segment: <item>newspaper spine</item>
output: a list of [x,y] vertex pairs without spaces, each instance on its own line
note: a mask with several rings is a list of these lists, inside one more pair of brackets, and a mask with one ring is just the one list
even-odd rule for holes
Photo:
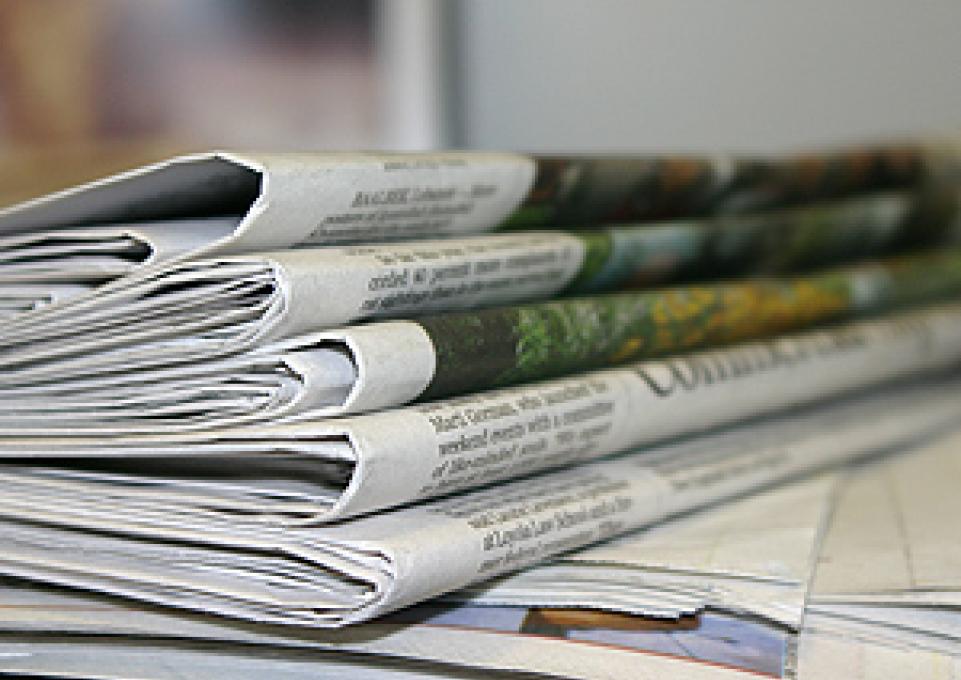
[[[961,358],[961,307],[946,308],[738,346],[616,369],[351,418],[319,429],[330,436],[345,436],[366,446],[353,446],[357,465],[351,485],[330,513],[317,519],[328,521],[474,487],[600,456],[871,385],[915,372],[946,366]],[[403,451],[398,451],[398,431],[405,433]],[[399,468],[395,457],[404,458]]]

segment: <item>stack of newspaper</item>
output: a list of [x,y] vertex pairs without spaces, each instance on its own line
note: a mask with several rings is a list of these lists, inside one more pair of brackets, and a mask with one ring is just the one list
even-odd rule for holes
[[961,350],[961,239],[959,158],[951,149],[904,145],[775,158],[528,157],[506,154],[192,156],[9,208],[0,218],[0,574],[10,578],[0,600],[0,671],[125,678],[132,668],[156,667],[144,677],[314,676],[429,677],[522,672],[589,678],[626,677],[641,662],[652,677],[781,677],[861,663],[843,677],[870,677],[869,664],[961,664],[954,634],[961,574],[956,557],[936,555],[953,531],[936,501],[956,484]]
[[[564,557],[549,564],[451,594],[380,619],[334,631],[234,620],[9,579],[0,586],[0,663],[6,672],[60,677],[149,678],[327,677],[404,678],[542,677],[603,678],[665,677],[689,679],[779,677],[824,678],[956,678],[961,667],[958,569],[957,488],[961,481],[961,436],[955,423],[931,427],[934,420],[904,428],[863,465],[827,469],[792,483],[689,514]],[[956,378],[938,385],[917,383],[837,407],[844,415],[828,417],[828,409],[814,409],[795,420],[789,416],[765,424],[758,438],[749,426],[705,438],[692,474],[716,477],[719,455],[733,451],[742,465],[778,455],[786,435],[802,449],[839,452],[872,445],[874,418],[906,408],[910,420],[958,390]],[[817,433],[801,427],[804,420],[827,428]],[[835,448],[825,447],[825,432],[833,438]]]

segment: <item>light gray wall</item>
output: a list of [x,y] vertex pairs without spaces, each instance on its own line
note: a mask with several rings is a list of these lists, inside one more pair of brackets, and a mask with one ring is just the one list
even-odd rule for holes
[[961,3],[957,0],[496,0],[463,0],[458,6],[458,86],[452,90],[460,131],[453,141],[470,147],[539,150],[773,150],[883,136],[961,129]]

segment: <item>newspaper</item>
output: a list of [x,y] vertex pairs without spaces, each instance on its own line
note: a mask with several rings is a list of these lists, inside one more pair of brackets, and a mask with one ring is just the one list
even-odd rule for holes
[[921,446],[913,454],[870,468],[848,480],[842,487],[832,521],[821,548],[800,646],[800,667],[813,674],[829,668],[845,677],[868,680],[892,677],[961,678],[961,535],[957,523],[959,504],[957,490],[961,481],[961,436],[955,435]]
[[[490,231],[516,210],[530,190],[536,169],[536,160],[514,154],[482,153],[378,154],[239,154],[216,152],[180,157],[61,192],[0,211],[0,307],[9,307],[31,287],[64,284],[103,284],[165,263],[198,256],[344,242],[385,240]],[[39,310],[23,310],[15,319],[43,316]],[[96,289],[81,298],[96,297]]]
[[542,156],[537,158],[536,181],[525,203],[508,219],[507,226],[525,228],[637,219],[655,219],[669,215],[740,211],[848,195],[866,190],[908,186],[928,175],[950,179],[957,174],[957,150],[947,145],[927,146],[892,145],[888,146],[852,148],[765,159],[754,159],[719,156],[712,159],[663,158],[642,164],[620,155],[605,158]]
[[946,654],[918,648],[903,648],[834,634],[806,630],[799,640],[798,678],[844,678],[848,680],[883,680],[909,678],[929,680],[961,680],[961,656]]
[[[957,306],[944,308],[704,353],[412,407],[339,420],[311,420],[287,424],[198,432],[181,436],[124,438],[6,439],[2,456],[131,458],[147,469],[150,485],[135,494],[175,494],[200,510],[207,506],[206,491],[218,489],[227,510],[235,503],[253,503],[290,522],[334,519],[388,507],[613,452],[928,369],[943,369],[959,359],[961,312]],[[150,474],[149,458],[177,459],[182,473],[174,475],[168,462],[158,465],[163,474]],[[215,472],[229,460],[238,477],[232,481]],[[194,488],[203,489],[202,500],[191,500]]]
[[0,573],[129,596],[133,598],[261,622],[331,627],[366,620],[487,578],[526,567],[559,553],[621,534],[670,515],[855,458],[902,447],[920,435],[955,424],[959,414],[956,379],[951,384],[906,386],[682,442],[674,442],[609,461],[591,463],[324,528],[279,526],[247,519],[259,510],[231,514],[224,522],[201,516],[169,498],[163,506],[123,504],[108,495],[85,499],[64,480],[53,494],[18,488],[13,467],[5,474],[0,501],[0,535],[6,548],[0,556]]
[[[961,574],[952,568],[961,561],[961,534],[956,522],[948,520],[961,506],[956,490],[961,477],[959,437],[934,444],[903,460],[898,460],[851,480],[844,491],[823,548],[813,590],[818,601],[894,603],[961,602]],[[860,568],[858,556],[867,556],[877,567],[869,572]]]
[[[575,610],[587,621],[590,610],[630,613],[652,624],[665,617],[677,619],[708,611],[726,611],[748,618],[760,616],[795,631],[797,667],[786,656],[783,677],[871,680],[893,678],[957,678],[961,667],[961,615],[956,602],[958,574],[952,551],[959,542],[955,511],[961,437],[953,427],[862,468],[857,466],[698,512],[586,550],[574,552],[550,564],[449,595],[445,599],[499,607],[543,608],[546,619],[560,607],[573,620]],[[777,668],[753,668],[780,677]]]
[[[579,631],[575,624],[549,631],[537,625],[526,609],[502,610],[464,606],[439,610],[428,605],[409,611],[421,618],[415,621],[382,620],[335,631],[322,631],[234,622],[193,613],[174,611],[123,600],[43,588],[13,580],[0,589],[0,671],[105,678],[200,678],[289,677],[272,671],[265,658],[282,673],[306,673],[312,678],[382,678],[417,680],[448,678],[530,678],[532,674],[588,680],[618,680],[627,677],[703,680],[758,678],[757,670],[743,670],[720,661],[739,652],[745,656],[733,660],[743,666],[775,663],[780,659],[767,638],[741,636],[736,640],[709,636],[731,634],[731,629],[709,630],[698,639],[698,630],[655,628],[638,619],[633,629],[623,620],[591,620],[593,631]],[[665,653],[656,643],[673,634],[685,644],[702,642],[694,656]],[[728,654],[716,653],[723,644]]]
[[446,596],[453,600],[493,606],[598,609],[644,616],[677,618],[711,610],[767,618],[798,632],[798,678],[956,678],[961,666],[961,618],[957,550],[961,537],[957,527],[957,489],[961,481],[961,435],[953,431],[922,441],[893,457],[778,489],[653,527],[648,531],[575,552],[555,562]]
[[593,547],[569,553],[548,564],[448,594],[443,601],[468,602],[473,605],[535,607],[597,610],[673,621],[711,611],[762,619],[794,631],[801,629],[805,600],[823,532],[833,508],[836,490],[843,474],[833,471],[680,517]]
[[[954,305],[684,356],[358,416],[170,434],[106,439],[102,437],[6,437],[0,457],[71,458],[93,461],[76,470],[56,474],[79,477],[77,483],[89,487],[90,513],[107,512],[102,494],[162,508],[175,497],[182,511],[205,526],[248,517],[250,508],[258,508],[275,524],[297,524],[340,519],[578,462],[922,372],[947,370],[961,359],[961,307]],[[52,473],[40,467],[36,484],[51,484],[49,494],[64,494]],[[95,461],[108,459],[111,472],[92,470]],[[122,464],[131,467],[131,474],[116,476]],[[10,498],[14,479],[4,476]],[[156,519],[166,522],[162,509]]]
[[[75,359],[39,361],[44,349],[36,343],[6,356],[5,386],[0,387],[0,432],[10,435],[172,432],[294,417],[328,417],[399,406],[416,399],[434,399],[502,387],[778,333],[866,313],[875,313],[961,294],[961,250],[946,250],[790,277],[709,283],[649,292],[628,292],[501,307],[348,327],[271,343],[260,333],[242,331],[247,325],[210,329],[206,344],[177,323],[169,327],[155,315],[148,322],[166,330],[166,339],[137,343],[129,324],[110,329],[124,346],[99,353],[96,342],[52,341],[52,351],[87,351]],[[195,303],[212,325],[212,301],[201,298]],[[25,366],[23,356],[36,359]]]
[[[708,274],[714,277],[751,271],[779,271],[883,252],[894,248],[959,239],[950,232],[955,198],[937,191],[935,196],[887,193],[748,216],[735,216],[713,221],[693,221],[614,227],[586,232],[542,232],[377,246],[291,250],[171,265],[147,276],[125,278],[65,307],[12,319],[0,333],[2,345],[32,349],[9,360],[26,361],[47,355],[64,356],[116,346],[129,336],[142,342],[161,341],[170,325],[195,346],[211,344],[225,333],[244,334],[248,340],[268,340],[360,320],[544,299],[562,293],[593,293]],[[7,286],[10,295],[36,294],[35,287],[23,290]]]
[[811,591],[811,619],[808,626],[816,632],[854,639],[868,645],[925,651],[932,654],[961,658],[961,555],[961,537],[956,520],[959,503],[956,491],[961,480],[961,436],[934,441],[910,456],[868,470],[850,480],[842,489],[835,514],[823,545]]
[[[103,279],[131,272],[134,268],[189,254],[231,251],[238,252],[314,244],[465,233],[493,228],[516,209],[530,189],[536,168],[534,159],[514,154],[489,153],[367,154],[240,154],[215,152],[179,157],[15,206],[0,213],[0,250],[5,260],[19,262],[14,275],[45,280],[46,276],[70,277],[72,261],[81,275],[92,265],[86,256],[90,252],[114,264],[102,273]],[[44,249],[35,260],[36,248]]]
[[5,321],[50,305],[61,303],[66,300],[90,292],[90,286],[79,284],[58,284],[49,283],[42,285],[16,284],[0,284],[0,318]]
[[[379,620],[336,631],[308,633],[303,629],[242,623],[89,594],[44,588],[18,581],[0,582],[0,670],[30,672],[86,669],[107,678],[117,659],[127,660],[117,674],[163,658],[183,677],[217,677],[205,658],[180,666],[181,653],[198,653],[200,641],[236,678],[263,672],[259,658],[302,662],[310,649],[310,670],[327,678],[351,671],[354,677],[408,677],[402,659],[420,659],[417,669],[434,677],[470,677],[466,663],[495,678],[502,667],[588,678],[655,677],[722,677],[736,668],[770,677],[877,679],[918,677],[954,680],[961,656],[947,645],[961,628],[942,610],[940,626],[928,608],[891,610],[887,623],[882,609],[868,605],[849,606],[843,617],[824,615],[813,601],[801,622],[803,600],[823,537],[823,524],[832,516],[838,487],[858,486],[860,474],[877,476],[875,469],[834,471],[674,519],[566,556],[555,562],[447,596],[456,606],[433,601]],[[855,512],[875,522],[873,494],[842,495],[841,516]],[[920,447],[925,467],[950,474],[943,457],[924,453],[931,438],[923,438]],[[876,543],[857,537],[846,552],[852,556],[863,547],[876,552]],[[752,615],[768,616],[781,629],[752,622]],[[904,634],[908,626],[939,635]],[[500,647],[487,647],[491,634],[501,637]],[[617,663],[630,650],[630,667]],[[901,462],[882,459],[878,465],[893,467]],[[425,659],[444,662],[442,666],[424,666]],[[721,618],[725,610],[742,618]],[[824,555],[828,566],[836,550]]]
[[[131,663],[150,663],[152,651],[181,649],[176,640],[220,642],[210,653],[231,656],[239,644],[267,647],[274,658],[301,658],[298,649],[368,651],[368,656],[352,661],[356,676],[395,670],[397,655],[437,658],[439,652],[456,677],[465,677],[465,656],[493,678],[506,657],[497,653],[485,661],[464,651],[493,633],[513,637],[511,663],[544,672],[560,665],[587,670],[580,658],[585,654],[595,665],[585,677],[638,677],[666,675],[673,678],[714,677],[732,667],[779,676],[794,640],[790,632],[750,620],[719,616],[725,605],[741,611],[760,604],[756,596],[776,596],[793,615],[803,599],[804,585],[785,576],[805,571],[809,562],[801,554],[812,550],[828,493],[838,476],[831,473],[675,519],[587,550],[570,553],[561,564],[580,573],[557,585],[596,597],[585,607],[570,599],[558,604],[541,579],[523,579],[555,568],[534,567],[479,593],[452,593],[456,605],[434,601],[369,624],[358,624],[336,640],[324,634],[305,635],[302,629],[281,629],[230,622],[203,615],[157,609],[140,604],[12,582],[0,589],[0,668],[4,668],[3,651],[16,648],[18,638],[42,632],[47,643],[56,634],[54,649],[32,646],[29,654],[5,661],[8,668],[20,670],[93,667],[102,675],[111,667],[111,654],[131,654]],[[603,655],[606,648],[632,652],[629,672]],[[317,675],[337,677],[326,654],[312,657],[312,667]],[[658,567],[667,564],[672,578],[645,584],[644,576],[658,577]],[[245,661],[233,673],[260,671],[258,664]],[[551,639],[551,659],[542,658],[538,646]],[[638,601],[656,601],[653,619],[651,605],[644,605],[647,617],[637,610]],[[90,641],[86,656],[70,642]],[[514,598],[503,600],[505,586],[514,582]],[[625,568],[640,576],[626,581]],[[131,645],[148,645],[132,654]],[[177,667],[188,678],[192,669]],[[801,598],[785,596],[800,589]],[[443,668],[430,670],[444,678]],[[615,587],[622,597],[611,596]]]
[[438,663],[426,667],[424,663],[374,657],[358,658],[339,653],[255,647],[241,644],[219,644],[207,642],[103,638],[98,637],[42,635],[37,638],[20,635],[0,636],[0,671],[16,677],[66,678],[108,680],[234,680],[317,680],[417,680],[515,678],[519,676],[459,668],[451,672]]
[[148,249],[147,257],[163,255],[151,249],[154,238],[164,240],[164,232],[137,234],[139,223],[217,217],[235,218],[193,245],[196,250],[246,251],[307,245],[453,235],[493,229],[510,216],[509,225],[538,226],[619,221],[715,211],[741,192],[755,197],[738,202],[768,204],[916,184],[924,176],[927,152],[920,147],[891,147],[853,149],[771,161],[713,158],[594,156],[540,157],[488,152],[243,154],[212,152],[179,157],[14,206],[0,213],[0,231],[11,238],[1,244],[8,260],[39,246],[48,258],[81,254],[92,245],[113,256],[132,244]]
[[462,235],[490,230],[583,225],[740,211],[876,190],[903,189],[950,180],[948,150],[935,153],[918,145],[855,149],[763,161],[725,157],[712,158],[571,156],[546,157],[474,152],[403,154],[243,154],[215,152],[181,157],[54,194],[0,212],[0,308],[11,304],[1,294],[10,289],[14,298],[21,297],[18,285],[104,283],[167,262],[197,257],[311,246]]
[[[958,505],[955,491],[959,476],[958,437],[929,447],[909,459],[894,462],[876,471],[853,480],[843,495],[822,552],[811,597],[819,612],[857,620],[869,615],[886,620],[889,626],[907,629],[912,625],[935,630],[943,645],[949,641],[954,652],[961,653],[961,616],[957,610],[961,599],[961,576],[957,573],[959,533],[954,519],[953,507]],[[875,568],[868,570],[855,570],[856,553],[871,561]],[[923,613],[903,616],[899,613],[909,606],[919,607]]]

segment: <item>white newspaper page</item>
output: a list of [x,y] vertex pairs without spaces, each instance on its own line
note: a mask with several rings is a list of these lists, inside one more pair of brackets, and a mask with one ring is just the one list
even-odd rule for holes
[[[712,680],[718,678],[758,678],[759,669],[777,668],[782,641],[745,632],[736,641],[729,637],[711,640],[711,635],[728,635],[731,630],[710,630],[697,637],[692,630],[653,629],[638,620],[632,629],[624,619],[586,621],[593,631],[573,623],[549,631],[524,609],[503,612],[466,607],[437,609],[426,606],[407,613],[417,621],[380,621],[338,631],[247,624],[82,593],[43,589],[18,581],[0,589],[0,669],[9,672],[98,672],[98,678],[115,669],[123,679],[144,671],[135,664],[159,662],[171,649],[175,663],[160,669],[175,672],[178,680],[200,671],[205,679],[222,668],[233,674],[226,677],[275,677],[259,660],[267,656],[285,670],[308,659],[311,677],[342,677],[336,673],[351,672],[350,678],[434,678],[505,678],[530,677],[530,673],[587,680],[619,680],[625,677]],[[677,635],[689,652],[664,651],[664,642]],[[219,657],[228,659],[220,668],[211,662]],[[208,651],[195,658],[181,653]],[[103,663],[96,663],[97,651],[106,657]]]
[[[95,301],[102,290],[123,288],[126,280],[164,264],[197,257],[286,248],[460,235],[491,230],[511,214],[529,193],[535,172],[535,160],[520,155],[475,152],[410,154],[248,154],[208,153],[176,158],[61,192],[0,211],[0,288],[88,285],[93,288],[79,298]],[[65,305],[54,304],[24,309],[9,317],[10,327],[40,321]],[[0,312],[9,305],[0,289]]]
[[177,524],[177,505],[141,513],[75,505],[67,493],[56,503],[35,498],[31,506],[4,492],[0,536],[7,547],[0,557],[0,572],[256,621],[331,626],[363,621],[497,575],[527,567],[552,556],[633,530],[672,514],[715,502],[771,483],[886,450],[899,450],[920,437],[956,424],[960,408],[952,392],[901,389],[754,424],[604,462],[589,464],[325,528],[273,528],[244,521]]
[[84,284],[40,284],[0,283],[0,319],[11,319],[19,315],[35,311],[44,307],[62,302],[89,292],[91,286]]
[[[511,154],[465,152],[459,153],[391,154],[380,153],[246,154],[209,153],[180,157],[80,186],[0,211],[0,280],[83,280],[92,276],[105,280],[160,262],[208,252],[239,252],[313,245],[455,235],[492,229],[513,211],[529,191],[535,170],[533,159]],[[195,219],[203,217],[222,218],[219,224],[202,225]]]
[[[376,365],[387,356],[387,367],[368,388],[400,397],[391,403],[367,397],[341,409],[400,404],[416,386],[427,395],[448,396],[604,366],[626,360],[753,337],[951,298],[961,290],[961,250],[864,264],[796,277],[759,279],[543,302],[579,276],[598,248],[576,235],[538,232],[460,240],[333,250],[294,250],[176,264],[109,291],[0,328],[0,370],[13,404],[23,404],[7,421],[43,433],[43,422],[60,413],[80,427],[114,399],[111,391],[119,386],[127,402],[105,410],[164,426],[176,421],[177,403],[182,412],[243,402],[243,392],[234,393],[228,371],[243,372],[253,361],[258,368],[244,379],[249,395],[265,370],[301,376],[303,408],[333,400],[324,393],[343,389],[340,373],[327,377],[319,354],[373,352],[377,357],[354,360],[358,367]],[[407,321],[298,338],[345,322],[399,316]],[[193,394],[178,395],[167,382],[183,364]],[[131,374],[148,370],[149,395],[129,391]],[[415,315],[440,309],[460,310],[447,316]],[[400,384],[388,378],[406,362],[410,369],[398,371]],[[541,300],[526,307],[508,303]]]
[[1,455],[5,457],[72,458],[73,466],[37,467],[12,477],[12,467],[4,468],[7,499],[31,506],[39,493],[60,497],[67,493],[90,513],[110,513],[105,497],[119,508],[128,505],[153,509],[154,522],[172,521],[163,509],[175,501],[183,512],[179,522],[197,522],[197,526],[230,523],[242,516],[251,522],[279,525],[313,524],[363,514],[622,451],[931,370],[944,371],[961,360],[961,308],[951,307],[856,324],[664,360],[339,420],[309,419],[283,425],[203,431],[193,434],[115,439],[69,437],[64,439],[6,438]]
[[448,595],[447,599],[478,604],[584,608],[663,618],[689,617],[707,609],[763,618],[795,630],[800,629],[805,599],[824,524],[829,516],[839,475],[830,473],[721,505],[705,508],[692,515],[660,523],[644,531],[608,541],[595,547],[571,553],[552,563]]
[[[213,357],[361,320],[497,305],[548,298],[564,289],[580,271],[585,257],[585,242],[564,232],[534,232],[378,246],[288,250],[177,264],[100,289],[94,296],[51,310],[49,314],[27,316],[0,329],[0,370],[11,386],[44,383],[49,392],[51,380],[69,390],[69,379],[83,378],[104,393],[113,388],[117,370],[125,372],[187,360],[209,361]],[[425,332],[412,339],[380,337],[383,346],[393,340],[392,353],[403,354],[410,343],[428,344],[410,359],[429,380],[434,364]],[[310,349],[326,344],[322,338],[307,338],[301,347],[310,361]],[[102,383],[90,382],[90,376],[103,372]]]
[[929,680],[961,680],[961,656],[948,654],[921,648],[900,647],[866,639],[805,629],[800,636],[798,644],[798,678],[802,680],[826,678],[843,678],[847,680],[899,680],[906,679]]
[[[630,335],[607,351],[575,350],[553,362],[521,349],[548,331],[528,330],[515,347],[499,347],[491,336],[513,337],[502,328],[514,323],[510,306],[488,310],[475,327],[473,314],[370,323],[303,335],[306,330],[345,320],[536,299],[558,292],[575,277],[586,256],[585,244],[570,234],[527,233],[461,240],[363,248],[289,251],[220,261],[184,263],[86,303],[72,304],[26,328],[7,330],[10,342],[0,354],[0,433],[12,436],[41,436],[157,433],[221,428],[245,423],[336,416],[397,407],[427,395],[466,393],[489,386],[545,377],[555,364],[567,371],[618,362],[646,343],[659,343]],[[641,293],[624,298],[601,298],[563,303],[564,310],[538,306],[536,313],[571,315],[569,325],[588,328],[609,302],[624,306],[611,329],[641,323],[662,301]],[[891,286],[889,270],[868,266],[849,271],[855,296],[863,305]],[[936,265],[927,260],[912,267],[915,289],[935,265],[948,281],[958,267],[949,260]],[[464,348],[474,341],[486,348],[472,365]],[[717,318],[743,318],[730,301],[731,315],[717,311]],[[434,264],[416,269],[402,254]],[[516,366],[505,369],[503,356],[517,354]],[[660,351],[690,344],[679,338]],[[379,286],[397,285],[405,290],[386,293]],[[569,331],[570,345],[577,346],[579,334]]]
[[252,680],[317,680],[441,680],[447,678],[460,680],[519,677],[488,670],[481,671],[371,656],[359,656],[319,650],[297,650],[218,644],[207,642],[132,639],[111,637],[59,636],[46,635],[35,637],[0,634],[0,673],[22,677],[67,678],[109,680]]
[[961,436],[938,441],[913,455],[870,470],[852,479],[843,492],[820,554],[813,593],[818,602],[869,602],[874,604],[961,605],[961,528],[955,520],[961,512]]
[[935,441],[901,458],[864,469],[843,485],[835,512],[822,548],[810,597],[804,635],[810,639],[802,645],[802,660],[808,657],[811,663],[849,664],[863,674],[851,677],[882,677],[890,669],[916,669],[920,677],[954,677],[961,665],[961,558],[957,520],[957,490],[961,480],[961,437],[956,435]]

